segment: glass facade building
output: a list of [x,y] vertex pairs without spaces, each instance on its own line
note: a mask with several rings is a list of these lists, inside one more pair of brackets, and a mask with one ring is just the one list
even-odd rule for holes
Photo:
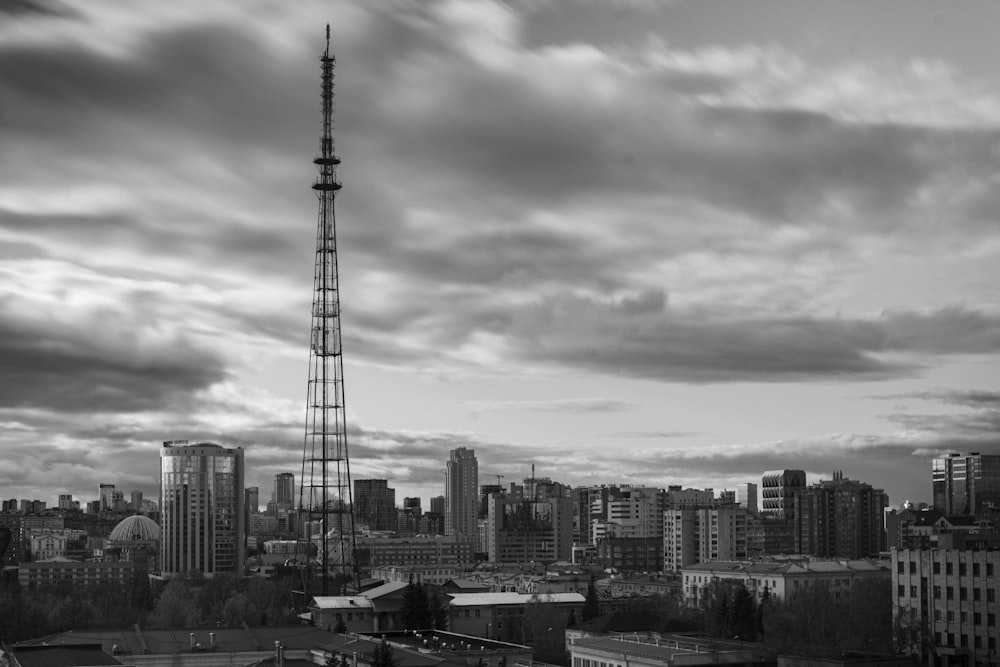
[[217,573],[240,573],[245,559],[246,530],[245,525],[244,456],[242,448],[229,449],[213,443],[188,444],[184,441],[165,442],[161,452],[161,539],[160,572],[168,577],[196,570],[210,577]]

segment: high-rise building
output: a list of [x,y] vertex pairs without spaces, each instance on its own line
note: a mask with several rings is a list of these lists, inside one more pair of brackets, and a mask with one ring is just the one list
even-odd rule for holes
[[733,502],[712,507],[667,509],[663,514],[664,571],[678,572],[683,568],[695,563],[719,560],[743,560],[748,557],[747,524],[748,510]]
[[988,507],[1000,508],[1000,455],[981,454],[975,451],[965,456],[955,453],[932,460],[932,482],[934,507],[946,515],[974,514]]
[[430,498],[429,503],[429,512],[439,514],[443,517],[445,510],[445,496],[435,496]]
[[887,495],[882,489],[875,489],[869,484],[844,478],[842,472],[837,471],[832,480],[825,480],[795,492],[793,530],[796,553],[823,557],[846,558],[850,559],[876,557],[885,550],[884,511],[888,503]]
[[73,498],[72,494],[59,494],[58,499],[58,508],[66,510],[73,509]]
[[143,492],[140,490],[133,490],[130,495],[130,501],[129,505],[130,509],[137,512],[141,512],[143,505]]
[[794,495],[795,491],[806,487],[806,471],[785,469],[768,471],[763,474],[761,485],[761,504],[760,511],[765,514],[786,519],[794,519]]
[[246,487],[245,494],[246,511],[249,513],[255,513],[259,512],[259,487],[256,486]]
[[388,481],[383,479],[363,479],[354,481],[354,514],[357,521],[368,525],[371,530],[378,531],[394,531],[396,527],[395,489],[388,486]]
[[472,539],[478,537],[478,507],[479,495],[478,464],[474,450],[462,447],[451,450],[449,460],[446,467],[445,484],[445,501],[444,514],[446,535],[457,535]]
[[758,485],[754,483],[743,483],[736,486],[735,492],[736,494],[736,502],[743,506],[752,515],[758,513]]
[[572,557],[574,513],[574,501],[569,488],[560,483],[545,479],[530,478],[523,486],[512,484],[508,492],[501,494],[491,494],[488,498],[488,519],[486,523],[486,538],[489,560],[495,563],[553,562],[557,560],[568,560]]
[[295,502],[295,489],[294,474],[286,472],[284,473],[279,473],[275,476],[273,496],[273,499],[279,508],[288,509],[294,506]]
[[99,486],[99,497],[101,510],[114,510],[114,502],[115,484],[109,484],[101,483]]
[[161,525],[160,571],[163,576],[169,577],[191,571],[199,571],[210,577],[218,573],[240,573],[245,559],[245,531],[244,454],[242,448],[227,448],[208,442],[190,445],[185,441],[164,442],[161,452],[161,487],[160,491]]

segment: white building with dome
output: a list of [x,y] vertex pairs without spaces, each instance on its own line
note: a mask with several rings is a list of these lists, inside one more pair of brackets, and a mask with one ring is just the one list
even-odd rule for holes
[[108,542],[104,552],[106,561],[118,561],[133,562],[145,566],[148,572],[153,572],[157,569],[158,558],[160,550],[161,533],[159,525],[151,519],[142,515],[133,515],[125,518],[113,528],[108,538]]

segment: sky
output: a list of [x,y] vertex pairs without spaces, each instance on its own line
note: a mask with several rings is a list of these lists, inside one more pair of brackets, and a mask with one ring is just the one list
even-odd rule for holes
[[1000,42],[1000,5],[982,2],[764,0],[226,1],[0,0],[0,497],[55,501],[59,492],[92,501],[101,482],[157,497],[161,442],[183,438],[245,448],[247,481],[266,499],[277,472],[301,472],[317,201],[311,187],[320,132],[320,62],[328,22],[336,64],[335,137],[342,186],[336,205],[351,476],[387,479],[398,497],[442,495],[449,449],[474,448],[482,483],[515,483],[533,474],[575,486],[599,484],[733,488],[772,469],[804,468],[811,483],[839,472],[887,490],[891,504],[931,500],[930,459],[945,452],[1000,452]]

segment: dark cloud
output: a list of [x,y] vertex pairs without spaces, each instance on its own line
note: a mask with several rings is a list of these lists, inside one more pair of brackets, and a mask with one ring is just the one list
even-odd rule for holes
[[97,310],[71,323],[64,318],[47,320],[19,317],[4,306],[6,300],[0,300],[0,373],[4,378],[0,391],[0,407],[51,408],[69,412],[109,411],[122,412],[156,409],[168,404],[179,405],[191,400],[193,392],[226,378],[224,362],[212,351],[197,345],[184,335],[162,336],[150,324],[123,317],[118,312]]
[[0,0],[0,14],[5,14],[13,17],[38,16],[75,17],[79,14],[57,0]]

